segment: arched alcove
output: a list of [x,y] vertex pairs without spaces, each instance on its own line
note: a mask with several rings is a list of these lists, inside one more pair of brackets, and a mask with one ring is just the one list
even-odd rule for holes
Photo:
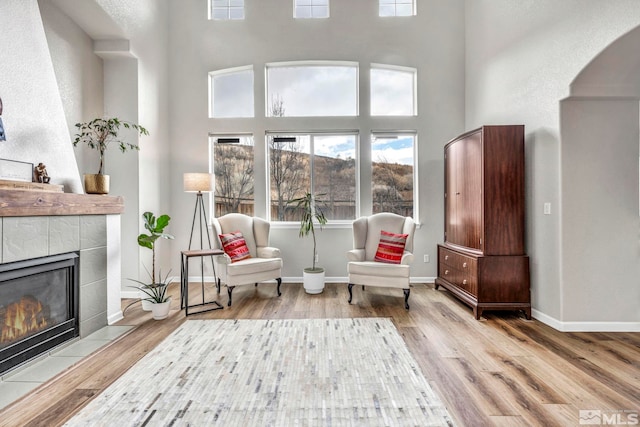
[[638,233],[640,228],[639,203],[639,142],[640,52],[636,49],[640,42],[640,26],[618,39],[599,54],[578,74],[571,85],[571,95],[560,104],[561,160],[561,209],[562,321],[567,322],[582,322],[586,321],[619,323],[622,331],[627,322],[638,322],[640,318],[636,303],[640,300],[640,251]]

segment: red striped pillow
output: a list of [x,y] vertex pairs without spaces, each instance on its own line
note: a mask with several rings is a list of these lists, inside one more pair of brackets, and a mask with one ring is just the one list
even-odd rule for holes
[[232,263],[246,259],[251,258],[251,256],[245,240],[241,232],[240,231],[219,235],[224,251],[231,259]]
[[375,261],[394,264],[400,264],[406,243],[406,240],[409,234],[399,234],[387,232],[383,230],[381,232],[379,244],[374,259]]

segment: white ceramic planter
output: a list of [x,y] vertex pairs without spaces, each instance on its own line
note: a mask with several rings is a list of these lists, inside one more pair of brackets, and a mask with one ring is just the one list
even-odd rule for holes
[[171,298],[169,300],[163,303],[152,303],[152,307],[151,311],[155,320],[161,320],[167,318],[170,310]]
[[309,294],[318,294],[324,291],[324,286],[325,272],[323,268],[316,267],[315,271],[311,268],[305,268],[303,272],[303,283],[305,291]]
[[144,311],[151,311],[153,303],[145,299],[149,297],[149,296],[144,293],[145,292],[139,291],[140,296],[141,300],[141,306]]

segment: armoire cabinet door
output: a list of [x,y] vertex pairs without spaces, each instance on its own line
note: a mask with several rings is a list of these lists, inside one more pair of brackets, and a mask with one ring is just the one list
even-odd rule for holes
[[445,241],[452,244],[463,246],[473,249],[481,250],[482,226],[482,145],[481,136],[479,132],[448,146],[445,155]]

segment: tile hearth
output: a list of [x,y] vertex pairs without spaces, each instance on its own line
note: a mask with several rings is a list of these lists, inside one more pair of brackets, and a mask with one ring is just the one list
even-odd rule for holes
[[39,357],[12,371],[5,373],[0,379],[0,410],[16,400],[27,394],[45,382],[74,365],[89,355],[131,330],[134,326],[106,326],[84,338],[72,341],[57,348]]

